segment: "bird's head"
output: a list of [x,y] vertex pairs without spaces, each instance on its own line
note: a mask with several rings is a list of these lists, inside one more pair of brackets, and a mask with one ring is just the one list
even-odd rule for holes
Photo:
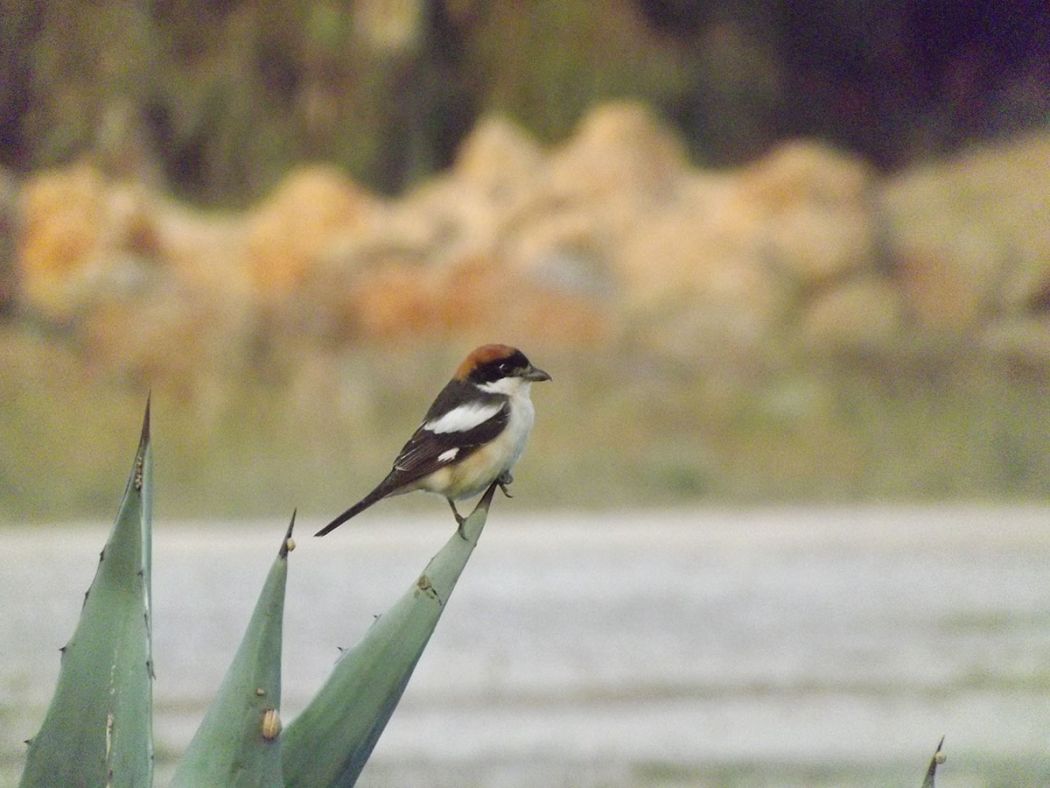
[[509,394],[523,384],[552,380],[547,372],[532,365],[524,354],[518,349],[503,344],[487,344],[479,347],[472,351],[456,370],[455,378],[464,381],[472,383],[486,391]]

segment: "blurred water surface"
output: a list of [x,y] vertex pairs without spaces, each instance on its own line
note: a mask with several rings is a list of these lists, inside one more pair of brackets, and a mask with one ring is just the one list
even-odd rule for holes
[[[491,520],[403,700],[362,778],[361,786],[917,785],[941,733],[949,756],[937,786],[1050,785],[1050,508],[974,506],[641,511],[624,514],[567,513],[519,516],[512,502],[497,501]],[[276,517],[271,523],[155,523],[154,588],[158,783],[164,785],[231,659],[286,524]],[[405,590],[452,531],[444,508],[429,521],[372,513],[321,541],[308,536],[320,522],[303,522],[291,566],[286,613],[283,717],[292,719],[329,672],[340,646],[349,646]],[[0,741],[0,785],[18,780],[24,740],[38,728],[58,672],[58,649],[71,634],[108,525],[73,524],[3,531],[6,557],[0,578],[5,614],[0,619],[0,709],[6,734]]]

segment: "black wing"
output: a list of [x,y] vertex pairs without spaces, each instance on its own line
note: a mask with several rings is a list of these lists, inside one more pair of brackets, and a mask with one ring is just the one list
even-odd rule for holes
[[[448,464],[468,457],[483,445],[492,440],[505,428],[509,419],[509,406],[506,397],[493,395],[482,400],[492,404],[500,403],[501,407],[489,418],[469,430],[435,433],[421,426],[404,446],[398,456],[391,471],[382,482],[364,498],[318,531],[315,536],[323,536],[385,497],[394,493]],[[468,385],[454,379],[441,392],[424,419],[424,425],[455,407],[454,403],[463,399],[462,387]],[[472,387],[470,393],[477,399],[477,390]],[[451,449],[458,449],[453,455]]]
[[452,462],[459,462],[473,454],[476,450],[498,436],[507,425],[509,418],[509,405],[505,402],[493,416],[469,430],[443,433],[435,433],[420,426],[404,446],[395,460],[391,475],[397,480],[397,488],[411,483]]

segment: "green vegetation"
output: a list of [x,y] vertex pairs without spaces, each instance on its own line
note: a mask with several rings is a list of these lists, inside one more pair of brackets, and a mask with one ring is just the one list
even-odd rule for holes
[[937,771],[939,765],[945,763],[946,757],[943,752],[944,738],[943,735],[931,759],[921,788],[935,788],[935,779]]
[[99,558],[98,571],[86,595],[76,632],[63,649],[59,682],[40,732],[31,740],[20,786],[28,788],[68,785],[142,786],[151,784],[153,771],[150,569],[153,480],[148,405],[139,444],[113,530]]
[[171,784],[177,788],[192,788],[205,785],[279,788],[283,785],[280,737],[281,664],[284,605],[289,550],[293,548],[292,535],[295,519],[294,515],[264,585],[242,641],[219,690],[180,762]]
[[[280,716],[282,634],[285,592],[294,513],[239,648],[217,695],[178,766],[173,786],[353,785],[399,701],[483,529],[496,485],[492,485],[458,531],[430,562],[418,580],[337,665],[332,676],[284,736]],[[148,403],[139,444],[115,525],[101,555],[98,572],[86,597],[75,634],[65,648],[58,685],[40,732],[30,741],[22,788],[65,785],[141,787],[153,784],[151,613],[150,590],[153,477]]]
[[493,484],[461,527],[462,533],[454,533],[409,590],[373,624],[359,644],[343,655],[325,684],[288,729],[284,739],[284,775],[287,786],[354,785],[393,712],[424,649],[483,530],[494,491]]
[[166,178],[172,191],[200,200],[231,203],[261,195],[296,161],[332,160],[372,187],[393,192],[447,164],[464,132],[486,113],[505,111],[546,140],[563,139],[586,107],[609,97],[634,96],[666,111],[700,161],[724,163],[744,161],[786,136],[819,136],[892,167],[981,136],[1045,124],[1047,93],[1036,3],[1008,4],[946,16],[925,11],[917,3],[822,4],[610,1],[597,8],[587,0],[533,0],[519,3],[443,0],[406,2],[273,0],[240,3],[175,0],[153,3],[2,0],[0,4],[0,164],[26,172],[90,153],[114,171]]
[[[285,732],[280,717],[282,635],[285,593],[295,514],[283,538],[244,636],[217,695],[176,769],[173,786],[354,786],[403,693],[484,528],[496,485],[491,485],[467,519],[388,613],[378,618],[359,643],[339,660],[330,678]],[[21,788],[63,785],[148,787],[153,783],[151,609],[151,565],[153,480],[150,411],[148,402],[137,449],[113,530],[100,557],[98,570],[85,600],[75,634],[64,649],[57,688],[40,733],[30,741]],[[698,777],[690,771],[651,763],[638,769],[637,779],[672,784]],[[942,737],[929,763],[922,788],[934,788],[937,767],[945,762]],[[815,782],[816,774],[810,771],[806,782]]]

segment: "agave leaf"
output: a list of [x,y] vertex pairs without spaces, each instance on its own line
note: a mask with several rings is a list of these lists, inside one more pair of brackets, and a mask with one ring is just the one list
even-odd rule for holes
[[269,786],[276,788],[283,786],[281,765],[280,716],[282,629],[287,570],[287,554],[293,545],[291,538],[295,517],[294,512],[277,557],[270,570],[241,643],[219,690],[177,768],[172,783],[173,787],[199,788],[203,786]]
[[938,766],[945,762],[945,756],[943,752],[944,737],[943,735],[931,759],[924,780],[922,784],[922,788],[935,788],[935,778]]
[[138,449],[114,525],[100,558],[96,574],[85,597],[78,625],[63,651],[58,683],[40,732],[31,740],[20,786],[150,786],[153,762],[152,723],[152,680],[150,586],[150,562],[152,491],[152,454],[150,444],[150,405],[147,401]]
[[284,779],[288,787],[353,786],[400,699],[416,665],[483,530],[496,485],[492,485],[462,526],[462,536],[457,532],[433,558],[415,584],[369,629],[362,641],[342,656],[326,683],[300,715],[288,726],[283,743]]

